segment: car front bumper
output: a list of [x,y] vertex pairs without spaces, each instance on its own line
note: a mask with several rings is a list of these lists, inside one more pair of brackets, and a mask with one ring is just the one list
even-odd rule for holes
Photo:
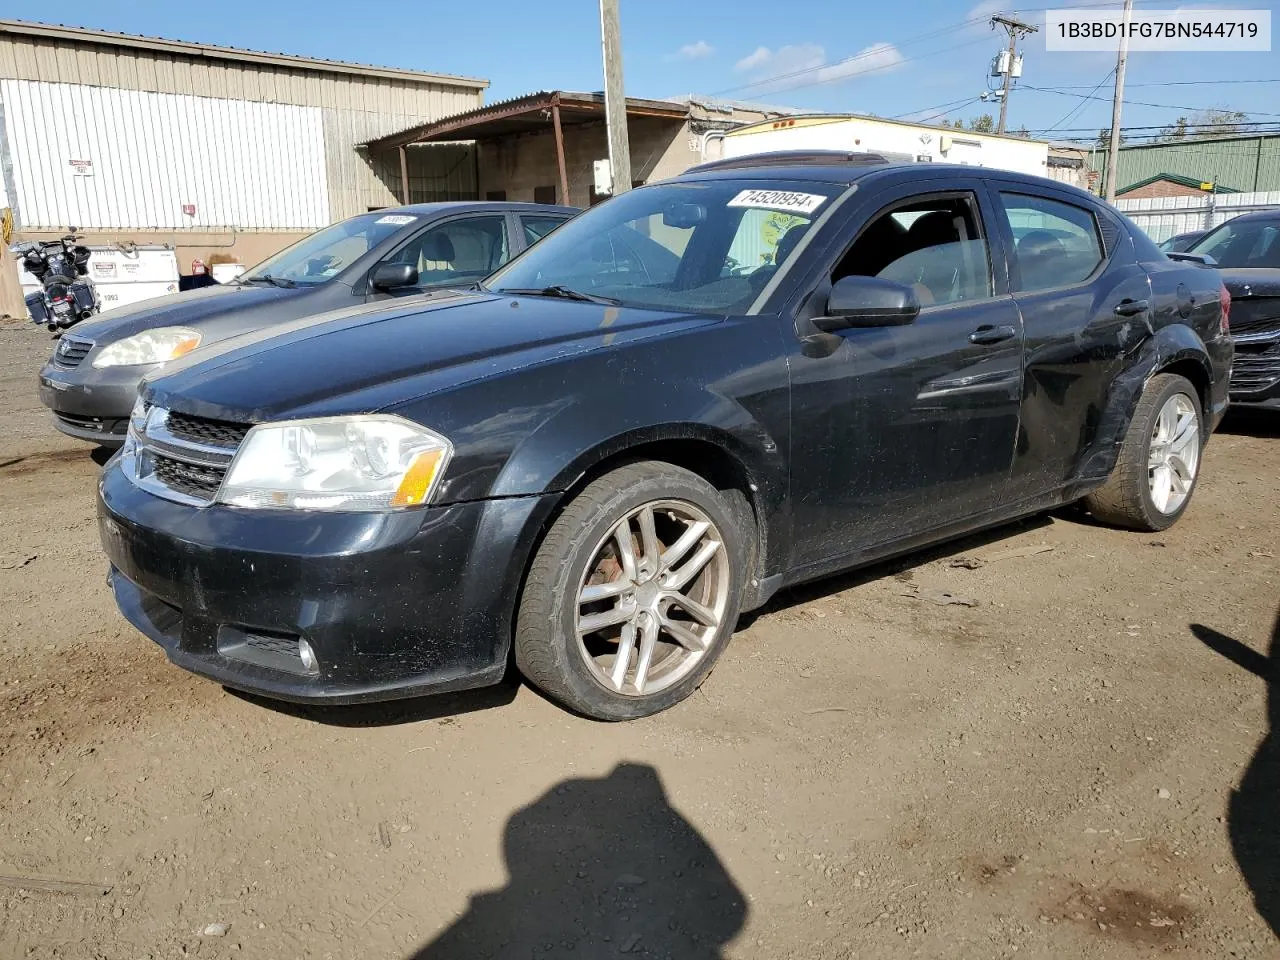
[[87,357],[77,366],[68,369],[50,360],[39,373],[39,395],[41,402],[53,412],[55,426],[63,432],[76,438],[110,446],[119,446],[125,439],[129,416],[135,401],[140,380],[161,365],[93,368]]
[[[134,486],[113,459],[99,480],[99,532],[111,565],[109,579],[122,615],[163,648],[173,663],[230,687],[282,700],[341,704],[392,699],[497,683],[506,670],[513,616],[525,560],[551,499],[543,496],[481,501],[384,514],[334,514],[248,510],[224,506],[192,507],[156,497]],[[306,640],[316,664],[308,670],[297,641]]]

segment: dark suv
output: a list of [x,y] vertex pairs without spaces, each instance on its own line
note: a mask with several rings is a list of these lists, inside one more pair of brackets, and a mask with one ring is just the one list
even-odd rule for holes
[[857,155],[734,159],[626,193],[574,219],[471,291],[350,309],[230,341],[217,356],[180,361],[144,386],[126,445],[100,479],[100,525],[119,609],[177,664],[236,688],[290,700],[344,704],[495,683],[513,660],[526,678],[565,706],[603,720],[639,717],[676,704],[707,677],[743,610],[761,606],[777,589],[1084,498],[1096,518],[1140,530],[1167,528],[1189,505],[1204,443],[1226,407],[1231,349],[1223,291],[1215,271],[1165,259],[1143,232],[1094,197],[1048,180],[971,167],[894,165]]

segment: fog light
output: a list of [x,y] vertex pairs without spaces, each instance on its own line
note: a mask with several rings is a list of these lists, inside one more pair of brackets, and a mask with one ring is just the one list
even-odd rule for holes
[[310,644],[304,639],[300,638],[298,642],[298,650],[301,661],[306,671],[313,674],[318,674],[319,670],[318,661]]

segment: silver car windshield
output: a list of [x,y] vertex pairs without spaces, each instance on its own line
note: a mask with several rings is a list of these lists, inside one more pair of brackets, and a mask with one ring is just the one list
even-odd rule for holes
[[743,314],[775,275],[786,268],[805,232],[845,188],[824,182],[741,179],[658,184],[630,191],[571,220],[484,282],[492,291],[602,300],[624,306],[719,314]]
[[327,282],[371,249],[420,218],[407,214],[388,214],[376,212],[350,218],[320,230],[247,271],[243,281],[282,281],[291,285],[314,285]]

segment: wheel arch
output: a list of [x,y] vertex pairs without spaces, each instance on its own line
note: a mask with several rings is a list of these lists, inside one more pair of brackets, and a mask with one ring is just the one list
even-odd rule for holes
[[1212,380],[1212,365],[1207,348],[1197,333],[1185,324],[1172,324],[1158,330],[1144,341],[1125,368],[1114,379],[1092,443],[1082,458],[1076,480],[1082,492],[1104,481],[1113,470],[1139,400],[1151,379],[1162,373],[1172,373],[1185,377],[1196,388],[1203,416],[1207,416]]

